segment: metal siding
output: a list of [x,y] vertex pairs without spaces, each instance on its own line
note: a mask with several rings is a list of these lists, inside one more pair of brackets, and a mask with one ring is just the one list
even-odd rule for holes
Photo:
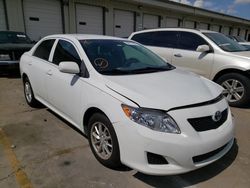
[[145,14],[143,14],[143,29],[147,29],[158,28],[159,26],[159,16],[155,15]]
[[77,33],[90,34],[103,34],[103,29],[104,25],[103,20],[104,20],[103,15],[103,9],[102,7],[92,6],[80,4],[76,4],[76,17]]
[[6,17],[5,19],[5,13],[3,0],[0,0],[0,30],[6,30],[7,29],[6,24],[6,19],[5,21]]
[[114,35],[120,37],[128,37],[134,30],[134,13],[130,11],[118,10],[114,10]]
[[233,34],[233,36],[237,36],[238,34],[238,28],[233,28],[232,36]]
[[177,18],[166,18],[166,27],[178,27],[178,22],[179,22]]
[[245,35],[246,31],[245,29],[241,29],[240,32],[240,36],[245,39]]
[[[61,8],[60,1],[58,0],[24,0],[23,3],[24,12],[24,16],[26,32],[32,40],[36,40],[36,41],[45,36],[52,34],[58,34],[63,33],[62,24]],[[38,20],[31,20],[31,18],[40,19]]]

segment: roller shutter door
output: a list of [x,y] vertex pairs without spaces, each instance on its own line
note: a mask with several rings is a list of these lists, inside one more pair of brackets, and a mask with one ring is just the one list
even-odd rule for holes
[[226,35],[229,35],[230,28],[228,27],[223,27],[222,33]]
[[128,37],[133,31],[134,33],[134,12],[121,10],[114,10],[114,35],[120,37]]
[[210,30],[214,31],[219,32],[220,28],[220,26],[218,25],[212,25]]
[[166,18],[166,27],[178,27],[178,22],[179,22],[177,18]]
[[54,34],[59,34],[63,33],[62,25],[61,6],[60,1],[58,0],[23,0],[24,16],[26,33],[28,34],[31,39],[36,41],[43,37],[47,35]]
[[240,29],[240,36],[245,39],[245,35],[246,31],[245,29]]
[[189,28],[193,29],[195,26],[195,22],[191,21],[186,21],[185,20],[184,25],[185,28]]
[[208,24],[204,23],[199,23],[199,27],[198,25],[199,29],[208,30]]
[[104,29],[103,20],[103,9],[102,7],[92,6],[80,4],[76,4],[76,15],[77,33],[90,34],[103,34]]
[[232,34],[233,36],[237,36],[238,34],[238,28],[233,28]]
[[158,28],[159,26],[159,16],[155,15],[145,14],[143,16],[143,29],[147,29]]
[[4,0],[0,0],[0,30],[6,30],[7,29],[6,26],[5,13],[3,1]]

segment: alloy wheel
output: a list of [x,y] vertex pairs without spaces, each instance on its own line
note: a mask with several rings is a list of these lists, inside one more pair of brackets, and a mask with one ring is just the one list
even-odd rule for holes
[[93,124],[91,128],[91,142],[94,149],[99,157],[105,160],[109,159],[111,157],[113,150],[113,144],[112,140],[111,135],[108,128],[102,123],[101,122],[97,122]]
[[225,81],[221,84],[224,89],[223,94],[229,102],[235,102],[241,100],[244,95],[245,91],[243,84],[238,80],[234,79],[229,79]]

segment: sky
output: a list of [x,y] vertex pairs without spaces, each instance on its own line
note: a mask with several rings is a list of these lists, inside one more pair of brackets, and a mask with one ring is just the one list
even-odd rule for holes
[[210,10],[235,16],[243,18],[250,20],[250,0],[170,0],[172,1],[189,5],[206,9]]

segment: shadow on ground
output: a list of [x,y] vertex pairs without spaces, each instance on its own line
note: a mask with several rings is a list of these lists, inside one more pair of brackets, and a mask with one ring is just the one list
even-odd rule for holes
[[140,173],[139,172],[134,175],[134,177],[138,179],[151,186],[160,188],[162,187],[175,188],[186,187],[198,184],[198,183],[206,181],[218,175],[219,174],[231,165],[236,158],[238,153],[238,148],[237,141],[235,141],[230,151],[223,157],[214,163],[212,164],[197,170],[187,173],[181,175],[165,176],[151,176]]

